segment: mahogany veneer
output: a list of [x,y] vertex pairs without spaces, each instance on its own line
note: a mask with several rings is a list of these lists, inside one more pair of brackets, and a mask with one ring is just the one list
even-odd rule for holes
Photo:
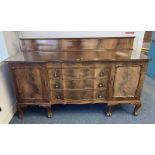
[[140,101],[140,97],[144,81],[145,73],[147,68],[148,58],[143,55],[137,58],[132,56],[133,50],[133,45],[134,37],[129,38],[68,38],[46,39],[21,39],[21,47],[22,51],[14,56],[6,60],[12,75],[14,84],[16,89],[17,101],[17,109],[19,113],[19,117],[23,118],[23,108],[32,105],[41,106],[47,108],[48,117],[52,117],[51,106],[55,104],[69,104],[106,103],[108,107],[107,116],[111,116],[112,112],[111,111],[113,105],[120,104],[125,104],[127,103],[135,105],[134,111],[134,115],[138,115],[139,109],[141,105]]

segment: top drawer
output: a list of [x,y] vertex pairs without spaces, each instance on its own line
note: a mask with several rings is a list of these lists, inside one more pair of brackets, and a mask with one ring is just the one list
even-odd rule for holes
[[63,78],[68,78],[66,79],[70,78],[72,79],[73,78],[93,78],[94,76],[94,66],[93,62],[75,62],[71,63],[63,63],[62,66],[62,72]]
[[49,70],[50,69],[59,68],[60,70],[61,66],[61,63],[47,63],[46,66]]
[[83,78],[103,78],[108,77],[109,69],[109,67],[108,63],[84,63],[86,62],[82,63],[81,62],[79,63],[63,63],[62,66],[62,68],[60,64],[49,64],[47,65],[48,73],[49,77],[54,79],[55,78],[73,79],[76,78],[80,79]]
[[93,68],[94,67],[94,63],[92,62],[70,62],[68,63],[62,63],[62,68],[66,69],[71,68],[82,68],[85,67],[83,68],[88,67]]

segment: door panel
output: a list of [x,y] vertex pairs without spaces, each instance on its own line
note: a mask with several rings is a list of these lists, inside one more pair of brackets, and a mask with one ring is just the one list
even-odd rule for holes
[[127,62],[123,63],[116,63],[112,65],[111,72],[110,82],[108,87],[109,89],[108,94],[109,100],[125,100],[129,99],[130,100],[135,99],[139,99],[140,97],[144,79],[147,65],[146,62]]
[[140,76],[140,66],[134,67],[126,67],[120,66],[122,67],[117,67],[116,70],[114,86],[114,91],[113,96],[116,97],[133,97],[135,96],[135,92],[138,86],[138,84]]
[[30,65],[23,64],[21,65],[12,66],[12,70],[14,79],[15,81],[17,92],[19,102],[40,102],[44,101],[47,102],[48,100],[48,96],[47,92],[48,88],[48,85],[46,77],[46,71],[44,67],[40,67],[39,65],[34,65],[32,64]]

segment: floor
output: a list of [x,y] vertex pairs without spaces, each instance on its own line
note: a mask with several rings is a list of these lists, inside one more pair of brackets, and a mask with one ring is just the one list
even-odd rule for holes
[[146,77],[146,78],[142,95],[141,99],[142,103],[142,107],[140,113],[140,115],[136,117],[132,115],[132,112],[134,107],[131,105],[118,105],[114,107],[113,108],[113,116],[109,117],[104,116],[104,112],[106,111],[106,105],[102,104],[98,104],[92,105],[91,104],[85,105],[54,105],[52,109],[52,110],[54,114],[52,118],[47,118],[47,114],[45,109],[37,107],[28,108],[25,110],[25,114],[23,119],[19,119],[17,113],[15,114],[13,118],[10,122],[10,124],[125,124],[154,124],[155,122],[155,81],[148,77]]

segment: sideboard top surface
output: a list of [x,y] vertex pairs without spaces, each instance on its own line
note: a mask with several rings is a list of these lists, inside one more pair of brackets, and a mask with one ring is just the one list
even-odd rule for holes
[[136,61],[134,60],[141,61],[148,61],[148,60],[147,56],[143,55],[142,53],[140,57],[132,54],[137,52],[133,50],[133,45],[134,37],[113,37],[111,38],[64,38],[55,38],[57,39],[51,38],[43,38],[39,39],[39,38],[20,39],[21,43],[21,51],[23,51],[16,54],[16,55],[11,57],[6,60],[8,62],[74,62],[78,61],[80,62],[91,61],[91,62],[95,61],[99,62],[100,61]]
[[142,53],[140,57],[133,57],[132,54],[133,50],[119,50],[113,51],[113,50],[97,51],[89,51],[91,50],[83,52],[84,51],[64,52],[40,52],[42,51],[34,52],[19,52],[15,55],[5,60],[7,62],[74,62],[95,61],[137,61],[147,61],[149,60],[147,56],[143,54]]

